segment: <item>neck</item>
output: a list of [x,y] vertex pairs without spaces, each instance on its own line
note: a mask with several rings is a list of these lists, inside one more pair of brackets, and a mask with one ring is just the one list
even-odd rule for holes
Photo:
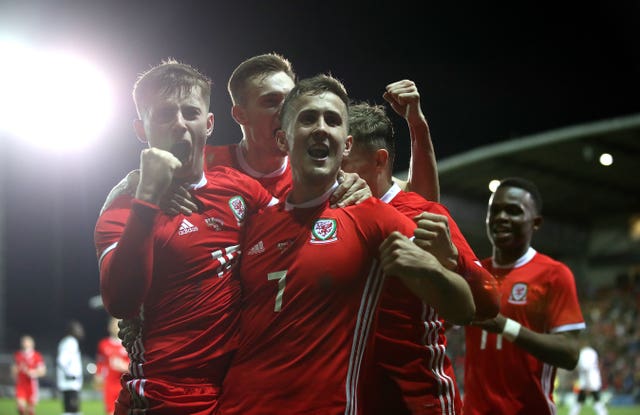
[[373,187],[371,187],[371,191],[374,197],[380,198],[386,194],[393,185],[393,181],[389,178],[379,177]]
[[526,253],[529,248],[529,244],[512,250],[499,249],[494,246],[493,249],[493,259],[496,264],[503,265],[509,265],[514,263]]
[[294,180],[292,189],[287,197],[289,203],[298,205],[320,197],[330,190],[336,182],[336,177],[333,177],[320,183],[297,182]]
[[285,154],[280,154],[275,151],[262,151],[254,145],[251,145],[249,140],[245,137],[243,137],[239,144],[246,162],[252,169],[264,174],[268,174],[277,170],[281,167],[285,160]]

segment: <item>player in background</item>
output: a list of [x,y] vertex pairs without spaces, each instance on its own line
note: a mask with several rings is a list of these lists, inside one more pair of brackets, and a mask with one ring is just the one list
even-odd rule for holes
[[81,406],[81,398],[80,394],[83,384],[83,373],[82,358],[79,343],[85,336],[84,328],[80,322],[76,320],[71,320],[67,326],[66,335],[62,338],[58,344],[57,362],[57,386],[62,395],[63,401],[63,415],[80,414]]
[[581,409],[589,396],[593,399],[593,408],[597,415],[609,415],[601,396],[602,386],[602,381],[598,353],[595,349],[587,344],[586,337],[581,338],[581,348],[578,363],[576,368],[577,374],[577,388],[576,399],[570,408],[569,415],[580,415]]
[[46,375],[46,367],[42,354],[35,349],[35,342],[32,336],[24,335],[20,339],[20,349],[14,353],[14,361],[11,368],[12,375],[16,380],[15,386],[16,402],[19,415],[35,415],[35,407],[39,400],[39,383],[38,379]]
[[585,326],[578,299],[573,274],[566,265],[531,248],[532,237],[542,224],[542,198],[535,184],[523,178],[514,177],[502,180],[489,200],[486,221],[488,235],[493,247],[493,256],[482,261],[484,267],[496,277],[501,295],[500,312],[496,318],[465,327],[465,344],[466,348],[463,410],[465,415],[487,415],[492,414],[515,415],[554,415],[557,409],[553,399],[553,389],[557,366],[571,371],[577,365],[579,353],[578,334]]
[[[376,374],[367,403],[370,414],[460,414],[461,400],[452,365],[446,354],[445,320],[456,325],[454,310],[464,306],[455,301],[445,292],[434,292],[427,302],[412,293],[401,281],[392,278],[387,280],[382,292],[375,346]],[[439,203],[428,201],[416,193],[403,191],[392,180],[395,145],[393,125],[382,106],[361,103],[349,105],[350,133],[353,137],[353,148],[342,164],[343,170],[357,173],[366,180],[374,196],[394,207],[410,219],[419,221],[422,229],[416,230],[416,242],[435,256],[441,264],[463,276],[467,281],[473,292],[476,309],[475,319],[487,319],[495,316],[498,311],[498,294],[494,278],[482,267],[446,208]],[[398,95],[389,93],[384,96],[398,114],[406,118],[409,126],[413,117],[422,117],[419,91],[413,82],[405,80],[391,85],[404,84],[401,102]]]
[[118,318],[109,317],[107,328],[109,336],[101,339],[97,345],[96,362],[97,369],[94,378],[96,388],[102,392],[106,415],[113,415],[115,408],[115,402],[120,391],[121,387],[121,376],[128,370],[129,359],[126,350],[117,335],[118,331]]
[[250,219],[244,243],[247,248],[238,271],[243,287],[243,305],[240,333],[240,345],[225,379],[219,414],[227,414],[326,413],[362,414],[360,383],[368,374],[371,362],[368,358],[383,270],[389,275],[402,275],[402,280],[423,298],[444,290],[460,305],[452,317],[458,321],[469,321],[475,311],[469,288],[461,277],[443,267],[435,257],[414,245],[405,235],[412,235],[415,224],[396,210],[374,198],[346,208],[331,209],[328,200],[336,182],[342,159],[351,149],[351,138],[348,134],[348,97],[342,84],[333,77],[320,75],[299,82],[285,100],[281,115],[283,129],[277,132],[278,146],[289,155],[294,186],[285,200]]

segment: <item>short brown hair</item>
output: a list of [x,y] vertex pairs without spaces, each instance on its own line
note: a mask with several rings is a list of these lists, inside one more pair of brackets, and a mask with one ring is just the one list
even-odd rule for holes
[[291,64],[287,59],[280,55],[275,53],[268,53],[251,57],[242,62],[233,72],[228,82],[228,91],[234,105],[237,104],[243,105],[247,102],[245,94],[247,81],[258,76],[265,76],[280,72],[285,72],[295,83],[296,77]]
[[146,111],[154,98],[159,95],[166,96],[175,93],[182,95],[189,94],[196,87],[200,88],[200,93],[208,108],[210,104],[210,99],[212,82],[209,78],[190,65],[169,58],[139,75],[133,89],[133,98],[139,118]]

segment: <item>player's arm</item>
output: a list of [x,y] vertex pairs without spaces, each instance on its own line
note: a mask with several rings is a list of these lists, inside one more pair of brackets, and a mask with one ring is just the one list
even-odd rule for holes
[[495,318],[473,324],[487,331],[500,334],[507,340],[512,342],[532,355],[544,362],[554,366],[569,370],[573,370],[577,364],[579,356],[579,346],[578,337],[580,332],[576,330],[557,333],[539,333],[523,326],[514,320],[507,318],[499,313]]
[[[156,218],[161,213],[158,204],[172,183],[174,171],[181,166],[180,161],[169,152],[154,148],[142,150],[141,157],[141,175],[136,191],[136,198],[132,201],[129,216],[117,244],[102,250],[99,258],[101,295],[105,307],[110,314],[118,318],[129,318],[135,316],[145,298],[151,284],[153,267],[153,228]],[[108,217],[99,220],[107,221]]]
[[482,267],[453,219],[449,216],[443,206],[441,214],[430,212],[424,212],[414,218],[418,226],[414,232],[415,237],[414,242],[419,246],[435,255],[444,266],[462,276],[470,288],[476,308],[476,314],[473,320],[483,320],[497,316],[499,309],[499,293],[495,279],[487,270]]
[[396,178],[393,179],[404,190],[416,192],[428,200],[439,201],[440,197],[439,183],[435,153],[427,121],[421,109],[419,92],[414,82],[409,80],[402,80],[387,85],[383,97],[390,105],[396,113],[405,119],[409,127],[411,144],[411,156],[408,177],[406,182]]
[[456,324],[468,324],[473,318],[475,311],[475,307],[469,286],[461,276],[443,266],[434,255],[413,243],[410,239],[398,232],[392,232],[380,246],[380,252],[381,264],[385,273],[400,278],[413,293],[438,310],[439,315],[446,320]]
[[34,368],[31,374],[31,377],[38,378],[44,377],[46,374],[46,366],[44,362],[45,361],[39,361],[35,369]]

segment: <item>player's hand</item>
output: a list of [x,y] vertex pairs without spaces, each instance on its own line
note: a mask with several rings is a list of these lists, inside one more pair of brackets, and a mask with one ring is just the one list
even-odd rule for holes
[[450,270],[455,270],[457,267],[458,251],[454,244],[452,243],[447,216],[428,212],[424,212],[413,218],[418,226],[414,231],[414,241],[416,245],[434,255],[443,266]]
[[420,102],[420,95],[414,82],[410,80],[401,80],[387,85],[383,98],[389,103],[393,110],[411,124],[424,120],[424,116],[421,109]]
[[134,318],[130,319],[123,319],[118,321],[118,325],[119,329],[117,334],[126,350],[131,357],[133,351],[133,347],[137,338],[139,335],[141,327],[141,322],[139,318]]
[[372,196],[371,191],[365,180],[361,178],[357,173],[347,173],[340,170],[338,174],[338,179],[339,185],[330,197],[330,202],[331,206],[343,207],[358,204]]
[[381,266],[386,274],[404,277],[424,278],[431,271],[437,271],[442,268],[436,257],[429,252],[422,249],[415,244],[408,238],[399,232],[392,232],[383,242],[380,246],[380,254]]
[[172,183],[175,171],[182,167],[181,161],[170,152],[156,148],[149,148],[142,150],[140,158],[140,180],[136,192],[136,198],[158,205]]
[[194,212],[198,212],[199,208],[195,201],[195,199],[185,186],[178,185],[170,187],[170,191],[165,194],[160,201],[159,206],[163,212],[171,216],[174,216],[180,213],[189,216]]
[[501,334],[503,332],[506,322],[506,318],[502,314],[498,314],[497,316],[491,319],[480,321],[476,321],[471,323],[471,324],[489,332]]

